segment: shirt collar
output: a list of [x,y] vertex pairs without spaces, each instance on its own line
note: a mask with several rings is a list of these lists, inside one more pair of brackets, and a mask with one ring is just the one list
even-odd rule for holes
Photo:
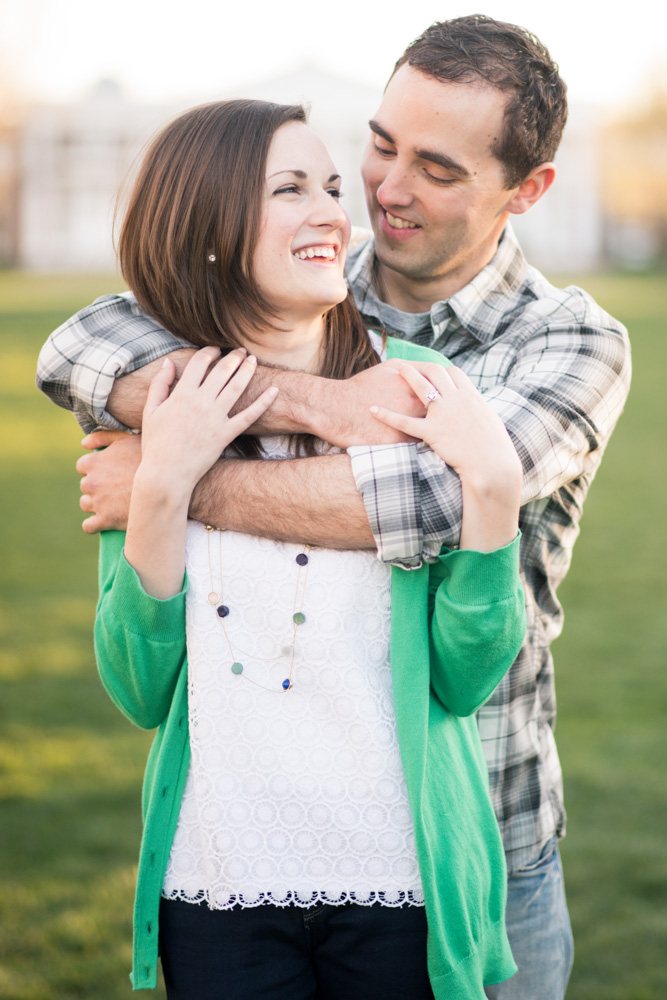
[[[450,318],[454,316],[465,330],[482,343],[492,341],[501,331],[501,322],[504,326],[508,312],[512,312],[510,299],[519,297],[519,292],[527,277],[527,264],[512,228],[508,222],[501,237],[494,257],[469,283],[447,300],[434,303],[430,311],[434,342],[442,334]],[[372,237],[352,252],[348,270],[348,280],[363,316],[379,319],[380,303],[374,283],[374,268],[375,262],[374,241]]]

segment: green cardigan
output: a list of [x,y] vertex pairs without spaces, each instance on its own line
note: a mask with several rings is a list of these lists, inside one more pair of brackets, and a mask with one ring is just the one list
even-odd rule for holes
[[[483,985],[504,981],[516,971],[504,928],[506,878],[503,848],[488,792],[488,778],[473,712],[488,698],[517,655],[525,632],[523,592],[519,575],[519,539],[493,553],[443,550],[438,562],[410,571],[393,567],[390,654],[398,737],[413,821],[428,924],[428,967],[435,1000],[484,1000]],[[113,701],[130,720],[142,728],[157,729],[145,772],[142,802],[144,825],[135,898],[133,989],[155,988],[157,979],[159,906],[163,881],[180,808],[189,762],[186,641],[185,636],[185,591],[164,602],[147,596],[123,554],[124,532],[101,534],[100,592],[95,629],[96,652],[101,678]],[[441,356],[399,341],[389,341],[390,355],[443,361]]]

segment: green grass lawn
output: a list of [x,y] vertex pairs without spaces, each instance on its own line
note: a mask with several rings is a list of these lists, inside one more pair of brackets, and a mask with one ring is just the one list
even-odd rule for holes
[[[82,435],[69,414],[53,406],[34,389],[35,358],[48,332],[96,294],[121,288],[119,280],[107,276],[47,278],[0,272],[0,362],[2,366],[1,556],[2,560],[0,746],[0,996],[8,1000],[112,1000],[128,996],[133,883],[140,832],[139,799],[141,778],[150,735],[133,729],[110,703],[97,678],[92,652],[91,631],[96,592],[96,542],[81,533],[78,480],[73,468]],[[632,394],[588,500],[570,574],[560,593],[567,613],[564,634],[555,646],[559,716],[557,735],[564,768],[569,827],[562,849],[577,952],[568,1000],[663,1000],[667,992],[667,806],[664,721],[667,704],[667,615],[662,607],[667,559],[664,372],[667,365],[667,288],[658,277],[615,276],[581,280],[606,308],[627,323],[633,338],[635,374]]]

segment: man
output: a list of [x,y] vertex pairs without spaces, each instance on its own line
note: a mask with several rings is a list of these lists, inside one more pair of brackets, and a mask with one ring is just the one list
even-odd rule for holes
[[[547,190],[555,177],[553,161],[566,117],[565,88],[545,48],[524,30],[478,15],[433,25],[401,56],[374,120],[362,167],[374,237],[351,251],[348,279],[367,324],[439,349],[473,378],[506,423],[524,467],[522,564],[526,585],[529,631],[515,665],[478,716],[496,812],[505,843],[509,875],[508,933],[520,972],[507,983],[487,988],[489,998],[562,999],[572,962],[572,944],[557,846],[565,827],[560,768],[553,736],[555,701],[550,644],[563,625],[555,590],[567,570],[585,495],[626,396],[629,382],[629,352],[625,331],[579,289],[556,290],[526,264],[507,220],[528,210]],[[390,432],[368,412],[372,403],[411,413],[415,407],[390,361],[341,383],[299,373],[258,371],[256,390],[274,382],[282,389],[263,426],[265,430],[308,431],[349,449],[347,454],[280,462],[220,462],[198,487],[191,512],[196,518],[246,532],[341,547],[377,547],[380,558],[410,567],[435,558],[442,544],[456,545],[460,528],[461,496],[457,476],[424,447]],[[181,367],[190,353],[126,298],[113,296],[98,301],[55,332],[42,353],[37,383],[57,402],[73,409],[84,427],[123,427],[104,407],[129,426],[139,427],[144,393],[157,357],[179,346]],[[123,525],[139,443],[125,434],[106,450],[79,460],[87,532]],[[108,436],[93,433],[86,443],[92,448],[109,442]]]

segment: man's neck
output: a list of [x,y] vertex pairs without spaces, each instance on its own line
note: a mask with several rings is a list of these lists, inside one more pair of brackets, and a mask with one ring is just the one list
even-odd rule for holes
[[376,257],[375,264],[375,281],[377,293],[380,300],[400,311],[408,313],[428,313],[434,304],[449,299],[473,280],[494,257],[502,231],[488,246],[483,254],[479,254],[473,259],[465,261],[443,274],[422,278],[405,275],[384,264]]

